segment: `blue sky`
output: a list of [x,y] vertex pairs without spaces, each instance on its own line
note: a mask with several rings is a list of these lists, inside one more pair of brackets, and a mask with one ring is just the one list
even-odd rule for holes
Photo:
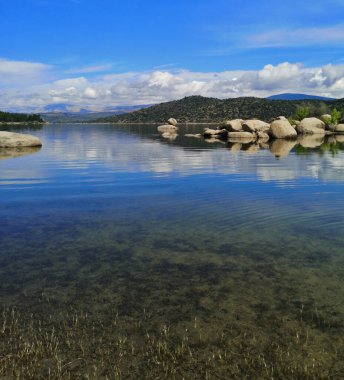
[[[341,84],[344,61],[344,0],[283,1],[179,0],[169,1],[145,0],[116,1],[104,0],[2,0],[0,6],[2,20],[0,26],[0,88],[7,96],[0,98],[0,108],[16,109],[41,108],[48,104],[66,103],[76,108],[83,106],[103,109],[118,104],[153,103],[195,93],[209,96],[228,97],[244,95],[263,96],[283,90],[298,92],[302,90],[313,93],[344,97],[344,88]],[[294,81],[290,87],[282,86],[270,79],[267,83],[259,82],[260,72],[267,67],[274,78],[282,72],[282,78],[288,70],[296,75],[295,64],[302,75],[306,73],[309,86]],[[131,89],[131,94],[115,93],[114,88],[119,82],[121,86],[136,84]],[[145,94],[144,85],[156,90]],[[63,94],[63,84],[68,92]],[[231,80],[236,86],[230,86]],[[311,69],[314,76],[309,75]]]

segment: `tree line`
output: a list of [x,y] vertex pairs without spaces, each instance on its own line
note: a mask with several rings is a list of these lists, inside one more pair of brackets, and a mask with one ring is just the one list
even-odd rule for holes
[[39,114],[30,114],[14,113],[4,112],[0,111],[0,122],[9,123],[13,122],[24,123],[40,123],[44,122],[44,121]]

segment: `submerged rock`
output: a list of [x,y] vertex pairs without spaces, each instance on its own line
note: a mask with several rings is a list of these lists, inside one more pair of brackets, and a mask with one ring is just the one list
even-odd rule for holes
[[296,138],[297,134],[296,130],[293,128],[287,119],[281,119],[273,121],[270,127],[270,132],[273,137],[279,139],[287,139]]
[[38,147],[42,146],[42,144],[41,140],[34,136],[30,135],[16,133],[4,131],[0,131],[0,147],[3,148],[27,147]]
[[299,134],[320,134],[324,135],[325,133],[325,123],[321,120],[317,118],[313,117],[309,118],[305,118],[297,125],[296,129]]

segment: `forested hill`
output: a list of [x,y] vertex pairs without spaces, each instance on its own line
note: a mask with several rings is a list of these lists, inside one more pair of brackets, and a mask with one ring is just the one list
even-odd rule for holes
[[247,97],[224,99],[209,98],[200,96],[190,96],[179,100],[163,103],[144,109],[127,114],[103,118],[96,120],[100,122],[133,123],[164,123],[168,118],[172,117],[176,118],[179,122],[220,122],[227,119],[243,118],[242,119],[256,118],[267,121],[278,116],[291,116],[301,107],[308,107],[310,110],[310,114],[315,116],[330,112],[333,108],[344,109],[344,99],[327,101],[319,100],[270,100],[261,98]]
[[30,114],[14,113],[4,112],[0,111],[0,123],[40,123],[44,122],[40,115],[38,114]]

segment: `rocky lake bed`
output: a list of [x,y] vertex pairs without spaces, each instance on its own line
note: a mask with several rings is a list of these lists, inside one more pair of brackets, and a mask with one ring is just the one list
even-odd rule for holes
[[[223,138],[204,137],[204,127],[217,131],[215,126],[175,124],[172,120],[157,131],[157,125],[49,124],[39,128],[16,127],[10,132],[34,136],[42,143],[41,147],[24,147],[0,148],[0,245],[0,292],[3,308],[0,318],[0,377],[7,379],[123,379],[127,378],[224,379],[280,378],[341,380],[344,376],[343,239],[344,134],[299,134],[292,138],[258,138],[261,131],[254,133],[244,130],[230,132]],[[242,138],[229,133],[246,134]]]

